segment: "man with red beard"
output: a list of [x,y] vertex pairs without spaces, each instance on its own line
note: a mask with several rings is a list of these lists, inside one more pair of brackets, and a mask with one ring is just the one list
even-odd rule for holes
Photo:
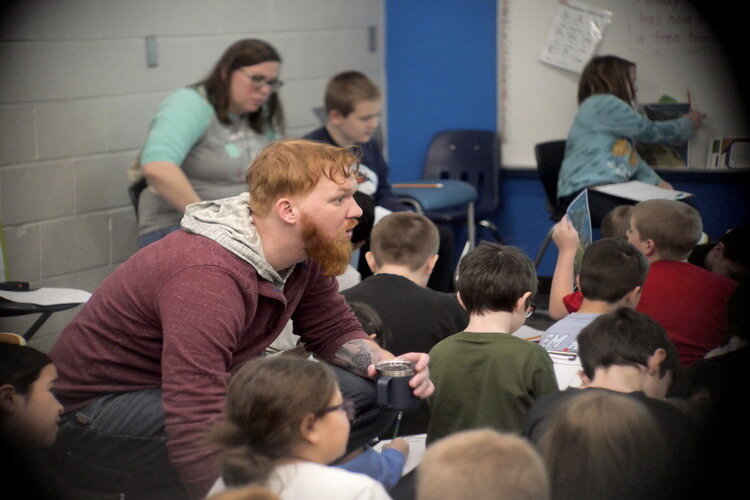
[[[246,174],[250,192],[236,197],[190,204],[182,221],[182,229],[140,250],[106,279],[59,338],[51,353],[59,373],[56,392],[66,408],[54,453],[60,471],[80,488],[143,498],[203,498],[218,476],[216,450],[206,445],[205,435],[221,417],[228,378],[243,362],[262,354],[290,319],[308,349],[335,367],[344,396],[355,400],[357,413],[349,448],[361,446],[390,421],[374,407],[374,386],[366,377],[374,376],[374,362],[394,357],[369,339],[340,294],[334,276],[346,268],[351,252],[351,232],[362,212],[354,200],[356,157],[347,150],[306,140],[272,142],[255,160]],[[416,396],[425,398],[434,390],[427,372],[427,354],[411,353],[401,357],[417,363],[417,373],[410,382]]]

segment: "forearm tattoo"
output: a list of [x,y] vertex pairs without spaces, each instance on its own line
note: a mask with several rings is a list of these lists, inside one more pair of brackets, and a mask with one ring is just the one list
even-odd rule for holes
[[367,376],[367,367],[372,363],[380,361],[382,355],[382,349],[374,342],[362,339],[357,339],[347,342],[341,346],[334,356],[334,364],[358,374]]

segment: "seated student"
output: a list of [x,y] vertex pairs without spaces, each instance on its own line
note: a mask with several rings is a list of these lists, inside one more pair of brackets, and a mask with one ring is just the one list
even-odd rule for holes
[[650,267],[637,310],[648,315],[663,327],[676,347],[683,367],[687,367],[703,357],[711,350],[724,342],[727,329],[726,319],[727,303],[737,284],[731,279],[706,270],[687,262],[687,257],[702,235],[702,222],[697,210],[687,204],[678,201],[654,199],[640,202],[634,206],[627,239],[647,257]]
[[572,388],[541,398],[533,404],[525,419],[523,435],[537,444],[548,428],[555,411],[566,401],[584,392],[597,391],[621,393],[645,405],[654,417],[671,453],[675,474],[683,472],[692,454],[696,429],[689,417],[673,405],[663,400],[672,381],[680,369],[676,350],[664,331],[653,319],[628,307],[622,307],[613,312],[601,315],[580,332],[578,337],[579,355],[583,369],[584,389]]
[[524,439],[515,435],[502,433],[489,429],[479,429],[459,432],[444,438],[428,447],[418,468],[417,500],[467,499],[478,500],[489,500],[501,498],[507,500],[546,500],[550,498],[550,490],[546,469],[537,451]]
[[543,395],[558,391],[551,359],[542,346],[511,335],[524,324],[526,318],[533,310],[530,306],[531,298],[537,289],[537,279],[533,263],[518,248],[483,242],[461,260],[457,285],[459,300],[469,314],[469,322],[466,329],[439,342],[430,352],[430,371],[436,390],[428,401],[432,413],[426,440],[428,444],[454,432],[482,427],[490,427],[500,431],[517,432],[521,430],[523,418],[533,402]]
[[56,439],[59,419],[63,408],[54,395],[54,383],[57,377],[57,371],[49,356],[31,347],[0,342],[0,438],[17,444],[25,449],[38,449],[50,446]]
[[578,287],[583,297],[582,305],[577,312],[568,315],[548,328],[540,340],[540,344],[549,351],[578,352],[577,334],[601,314],[613,311],[621,306],[635,307],[640,299],[641,289],[648,271],[648,263],[643,255],[627,241],[611,238],[604,238],[590,244],[586,249],[582,260],[580,273],[577,278]]
[[716,273],[739,281],[745,279],[750,272],[750,225],[744,224],[728,230],[717,242],[711,242],[698,245],[692,250],[688,258],[688,262]]
[[651,413],[641,402],[615,393],[596,391],[585,391],[563,402],[551,420],[549,428],[538,444],[539,449],[549,473],[551,490],[555,499],[565,500],[594,499],[632,499],[669,498],[665,472],[667,467],[668,454],[662,435]]
[[59,420],[63,409],[54,394],[54,384],[57,377],[56,368],[48,355],[31,347],[9,343],[10,340],[3,339],[0,343],[0,469],[7,493],[17,498],[56,498],[65,499],[84,498],[82,492],[74,490],[55,473],[43,451],[56,441]]
[[[325,93],[325,104],[327,119],[325,126],[306,134],[304,138],[343,147],[356,146],[361,152],[361,158],[358,174],[358,190],[373,197],[378,208],[376,214],[376,223],[382,216],[377,215],[397,211],[409,211],[410,207],[402,203],[392,192],[389,177],[389,167],[382,154],[381,147],[372,137],[378,125],[382,108],[381,93],[377,86],[362,73],[357,71],[346,71],[333,76],[328,83]],[[442,291],[453,291],[454,245],[454,237],[451,230],[440,226],[440,258],[428,284],[430,288]],[[367,267],[361,258],[359,270],[363,278],[369,275]]]
[[[551,283],[548,310],[550,318],[554,320],[560,320],[570,313],[579,310],[583,297],[574,285],[574,266],[578,250],[579,238],[577,232],[565,215],[553,228],[552,239],[558,249],[558,258]],[[632,211],[632,205],[619,205],[606,213],[602,219],[600,233],[602,238],[616,238],[627,240],[627,232]]]
[[[348,301],[358,301],[371,306],[379,314],[387,336],[383,340],[388,350],[396,355],[409,352],[428,352],[439,341],[464,329],[468,322],[468,316],[456,299],[455,295],[427,288],[427,284],[436,263],[439,238],[435,224],[424,216],[413,212],[394,212],[381,219],[373,228],[370,241],[370,250],[364,255],[373,274],[357,285],[342,292]],[[419,410],[403,414],[398,431],[405,435],[426,433],[430,415],[429,408],[426,402],[421,401]],[[388,428],[380,435],[391,437],[392,431]]]
[[610,237],[626,240],[629,227],[630,219],[632,212],[632,205],[619,205],[606,213],[602,219],[600,233],[602,238]]
[[326,465],[343,455],[346,449],[353,409],[351,403],[343,399],[332,370],[324,363],[281,354],[253,359],[247,362],[233,375],[228,388],[224,419],[212,434],[213,439],[222,449],[222,475],[208,495],[213,495],[226,489],[254,485],[266,487],[284,499],[389,499],[381,484],[369,477]]
[[[727,301],[737,285],[733,280],[686,262],[688,255],[702,235],[702,222],[698,213],[693,207],[678,201],[654,199],[638,203],[633,208],[627,240],[646,256],[650,267],[637,309],[653,318],[664,328],[680,354],[680,361],[684,368],[704,357],[708,352],[722,344],[726,337],[726,317]],[[561,293],[554,288],[550,295],[550,311],[561,306],[569,312],[575,312],[580,306],[580,292],[571,293],[560,300]],[[572,243],[566,239],[565,246],[569,247]]]
[[348,301],[364,302],[376,310],[388,334],[387,343],[389,351],[397,355],[408,352],[428,352],[439,341],[463,329],[468,322],[468,316],[454,295],[433,290],[425,287],[438,259],[437,251],[439,242],[438,232],[434,223],[424,216],[413,212],[395,212],[381,219],[373,228],[370,240],[370,250],[364,255],[373,274],[357,285],[342,292]]
[[[599,185],[637,180],[671,190],[671,185],[659,177],[655,172],[639,155],[634,142],[657,143],[682,142],[693,136],[702,123],[704,114],[694,110],[676,119],[663,121],[651,121],[637,112],[636,63],[611,55],[593,56],[583,70],[579,81],[578,98],[579,109],[566,140],[565,154],[559,174],[557,191],[558,206],[565,207],[584,189]],[[601,217],[622,200],[589,190],[589,205],[593,227],[600,227]]]
[[[376,451],[373,447],[367,444],[339,459],[335,465],[349,471],[365,474],[380,482],[386,489],[390,489],[400,480],[410,449],[408,442],[399,437],[384,445],[381,452]],[[376,311],[365,303],[349,301],[349,305],[355,315],[362,325],[364,331],[369,334],[372,339],[385,349],[384,338],[384,328],[379,316]]]

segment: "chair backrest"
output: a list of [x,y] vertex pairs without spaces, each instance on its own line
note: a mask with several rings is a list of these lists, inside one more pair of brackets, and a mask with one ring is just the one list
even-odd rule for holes
[[141,192],[148,186],[147,181],[145,177],[141,177],[130,185],[128,188],[128,191],[131,202],[133,205],[136,217],[136,221],[138,218],[138,211],[139,199]]
[[489,130],[463,129],[438,131],[430,141],[422,172],[422,179],[455,179],[467,182],[476,188],[479,197],[474,207],[478,218],[483,218],[495,213],[501,204],[500,191],[500,145],[497,133]]
[[554,219],[558,215],[557,202],[557,190],[558,178],[565,151],[565,140],[555,140],[535,144],[534,148],[538,171],[538,173],[544,187],[550,211]]

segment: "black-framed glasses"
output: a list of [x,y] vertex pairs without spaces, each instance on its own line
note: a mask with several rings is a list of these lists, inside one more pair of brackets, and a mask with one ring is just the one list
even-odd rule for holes
[[355,406],[353,400],[344,399],[341,404],[329,407],[320,412],[318,416],[322,416],[330,412],[340,410],[344,411],[347,418],[350,422],[353,422],[355,418]]
[[528,319],[532,315],[536,308],[536,307],[533,301],[530,301],[528,307],[527,305],[526,313],[525,317]]
[[261,75],[257,75],[249,73],[241,68],[237,70],[246,76],[254,88],[258,89],[262,89],[266,85],[268,85],[271,91],[275,92],[283,86],[284,82],[276,78],[272,79],[268,79]]

